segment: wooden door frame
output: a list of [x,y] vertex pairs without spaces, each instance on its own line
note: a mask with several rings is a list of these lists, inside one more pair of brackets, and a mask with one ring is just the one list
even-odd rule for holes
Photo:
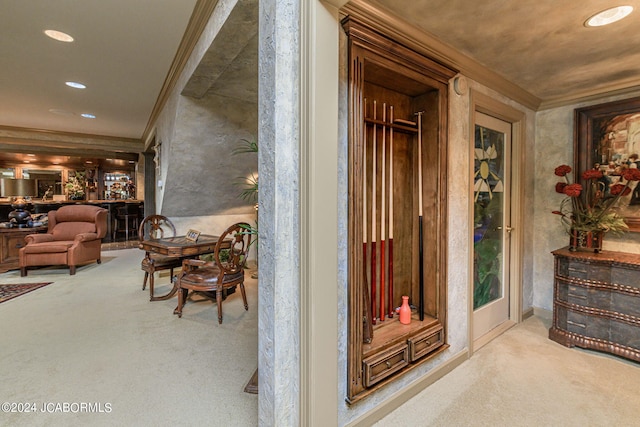
[[[522,281],[524,242],[523,217],[524,199],[523,195],[524,187],[524,146],[526,139],[526,117],[525,113],[477,91],[471,90],[470,98],[469,131],[470,170],[473,170],[473,152],[475,144],[475,113],[479,112],[510,123],[512,127],[511,176],[512,180],[511,191],[511,225],[513,229],[511,235],[509,284],[510,288],[509,319],[489,333],[474,342],[473,333],[473,232],[469,232],[469,247],[468,314],[468,339],[469,357],[476,350],[514,325],[522,321],[522,300],[523,286]],[[469,230],[473,230],[474,208],[473,185],[470,185],[469,196]]]

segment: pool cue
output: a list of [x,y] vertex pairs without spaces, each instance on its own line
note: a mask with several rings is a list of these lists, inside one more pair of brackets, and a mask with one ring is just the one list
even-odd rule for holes
[[376,164],[377,156],[376,143],[377,145],[376,133],[377,129],[375,121],[377,116],[376,114],[377,104],[376,99],[373,102],[373,139],[372,160],[373,164],[372,169],[372,197],[371,201],[372,209],[372,226],[371,269],[371,290],[372,324],[376,325],[376,290],[377,286],[376,273],[376,246],[377,248],[376,239],[376,225],[377,221],[376,214],[376,203],[377,205],[376,194],[377,181],[376,176]]
[[386,103],[383,103],[382,122],[383,120],[382,131],[382,154],[381,169],[382,173],[381,182],[381,225],[380,248],[380,320],[385,321],[385,284],[386,280],[385,273],[385,265],[386,261],[385,254],[385,239],[386,223],[385,225],[386,215],[386,199],[385,194],[386,188],[386,122]]
[[389,258],[388,275],[389,290],[388,305],[389,306],[388,317],[392,319],[394,310],[393,303],[393,217],[393,202],[394,198],[393,189],[393,130],[394,108],[391,104],[390,107],[390,128],[389,149],[390,153],[389,158],[389,221],[388,248],[388,254]]
[[[363,121],[363,146],[362,169],[363,191],[363,204],[362,208],[363,216],[362,220],[363,230],[363,282],[365,290],[364,295],[364,309],[363,342],[370,343],[373,337],[371,305],[370,300],[370,288],[368,278],[368,271],[367,248],[368,244],[367,209],[367,160],[367,130],[366,121]],[[364,98],[364,117],[366,117],[367,111],[367,98]]]
[[420,321],[424,321],[424,270],[423,247],[423,217],[422,170],[422,154],[421,150],[422,142],[422,116],[424,112],[423,111],[415,113],[418,117],[418,188],[419,196],[418,200],[419,208],[419,317]]

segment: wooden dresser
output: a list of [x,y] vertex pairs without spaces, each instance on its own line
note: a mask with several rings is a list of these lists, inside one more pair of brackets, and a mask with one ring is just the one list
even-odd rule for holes
[[603,251],[597,254],[588,252],[573,252],[563,248],[552,252],[555,258],[554,275],[553,324],[549,331],[549,338],[568,347],[576,346],[614,354],[628,359],[640,362],[640,255],[608,251]]
[[29,228],[0,228],[0,273],[19,268],[19,251],[25,244],[25,237],[30,234],[46,232],[48,228],[44,225],[43,227]]

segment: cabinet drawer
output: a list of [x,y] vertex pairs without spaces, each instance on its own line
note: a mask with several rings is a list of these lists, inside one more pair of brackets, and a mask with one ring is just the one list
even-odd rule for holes
[[441,326],[435,330],[431,329],[426,331],[408,340],[409,348],[409,360],[413,362],[429,353],[439,347],[444,343],[443,338],[443,331]]
[[368,387],[376,383],[398,371],[408,365],[409,356],[408,345],[405,343],[395,346],[384,352],[363,360],[364,372],[364,385]]
[[610,266],[606,265],[598,264],[565,259],[560,262],[559,261],[557,274],[564,277],[590,280],[593,281],[606,282],[610,281],[611,271]]
[[592,338],[604,341],[609,341],[610,339],[611,320],[605,317],[600,317],[591,315],[584,313],[567,310],[566,319],[567,323],[566,330],[588,338]]
[[560,279],[556,279],[557,293],[557,297],[559,301],[585,306],[588,305],[589,294],[589,290],[585,287]]
[[627,286],[633,289],[640,295],[640,280],[638,280],[638,270],[631,269],[617,266],[613,266],[611,274],[611,283],[620,285]]
[[583,287],[571,284],[567,286],[567,297],[566,302],[573,304],[581,305],[585,306],[588,305],[589,291]]

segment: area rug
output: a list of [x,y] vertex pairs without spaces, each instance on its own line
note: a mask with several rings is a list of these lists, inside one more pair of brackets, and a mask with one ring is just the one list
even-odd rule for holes
[[0,303],[1,303],[14,298],[50,284],[54,282],[41,282],[39,283],[34,283],[12,284],[0,284]]

